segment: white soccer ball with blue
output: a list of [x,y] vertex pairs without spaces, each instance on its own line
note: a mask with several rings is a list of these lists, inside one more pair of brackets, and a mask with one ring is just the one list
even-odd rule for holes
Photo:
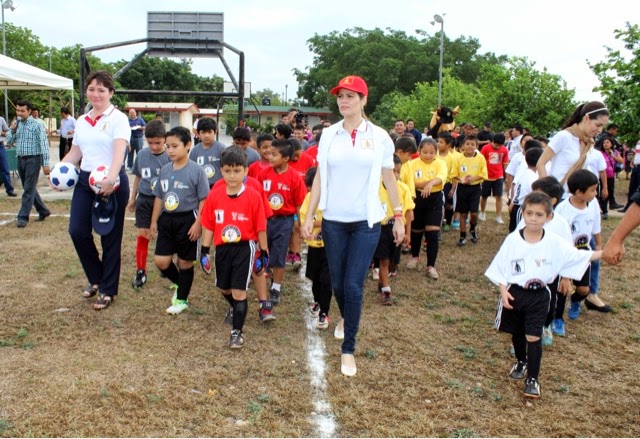
[[60,162],[55,164],[51,170],[49,176],[52,185],[59,190],[65,191],[74,187],[78,181],[79,173],[76,167],[70,163]]

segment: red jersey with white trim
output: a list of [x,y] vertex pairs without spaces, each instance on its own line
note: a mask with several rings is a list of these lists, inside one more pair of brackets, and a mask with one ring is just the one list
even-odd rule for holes
[[[267,219],[273,216],[273,212],[269,204],[268,200],[260,182],[256,179],[249,176],[245,177],[245,178],[243,183],[247,186],[251,187],[260,193],[263,199],[263,204],[265,212],[265,215]],[[221,186],[225,186],[224,179],[221,179],[215,183],[212,189],[215,189]]]
[[266,220],[262,197],[254,188],[245,185],[239,194],[232,196],[227,195],[225,184],[211,190],[204,204],[201,217],[201,225],[213,232],[214,246],[218,246],[245,241],[258,241],[258,232],[266,231]]
[[297,161],[290,160],[288,163],[289,167],[297,171],[304,178],[306,173],[308,169],[314,166],[314,161],[312,157],[307,154],[301,153]]
[[302,177],[299,172],[289,167],[286,171],[281,174],[277,173],[273,167],[264,170],[258,177],[258,181],[261,182],[269,203],[273,212],[274,216],[284,216],[296,214],[298,209],[303,203],[307,190]]

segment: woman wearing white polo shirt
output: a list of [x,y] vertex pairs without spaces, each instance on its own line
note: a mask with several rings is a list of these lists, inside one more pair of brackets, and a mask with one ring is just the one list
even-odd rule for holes
[[[562,131],[558,132],[550,141],[548,146],[540,158],[537,165],[538,174],[540,178],[550,175],[556,178],[566,190],[563,198],[567,198],[571,195],[568,190],[566,183],[570,175],[580,169],[588,169],[599,177],[604,168],[597,151],[594,150],[596,135],[601,132],[608,122],[609,118],[609,111],[603,103],[596,101],[592,101],[579,106],[565,123]],[[597,295],[599,287],[599,260],[591,265],[590,292],[586,300],[588,308],[603,312],[609,312],[613,309],[601,300]],[[581,301],[572,301],[568,314],[570,319],[574,320],[578,318],[581,310]],[[552,165],[548,173],[545,166],[549,161]],[[595,242],[592,237],[591,242],[592,249],[600,250],[595,247]],[[603,182],[603,192],[607,191],[605,178]],[[560,299],[557,307],[565,307]]]
[[[346,76],[330,92],[337,97],[337,103],[343,120],[323,130],[318,151],[318,171],[313,183],[308,211],[313,212],[317,207],[323,211],[322,234],[326,248],[333,289],[342,317],[334,332],[336,338],[343,339],[341,369],[343,375],[354,376],[357,371],[354,355],[356,339],[362,308],[364,281],[380,236],[380,221],[386,216],[379,195],[381,176],[389,194],[396,218],[393,230],[396,244],[400,244],[404,238],[404,227],[402,221],[402,208],[393,171],[394,146],[386,131],[369,122],[364,115],[364,107],[367,101],[368,87],[362,78],[355,76]],[[310,239],[313,229],[313,216],[308,215],[302,229],[303,235]]]
[[[121,262],[121,249],[125,210],[129,196],[129,182],[123,164],[126,148],[131,135],[127,116],[114,107],[110,101],[115,91],[113,79],[107,71],[95,71],[90,73],[86,81],[86,92],[93,109],[78,119],[71,149],[62,161],[74,164],[80,163],[81,173],[73,193],[70,216],[69,232],[89,283],[83,292],[83,297],[90,298],[99,293],[98,299],[93,305],[96,310],[107,308],[113,301],[118,292]],[[89,174],[100,165],[109,166],[109,174],[102,182],[100,196],[109,197],[110,202],[117,201],[113,230],[101,237],[102,251],[101,259],[93,239],[92,228],[92,206],[97,197],[89,185]],[[119,176],[120,182],[119,188],[114,192],[114,186]]]

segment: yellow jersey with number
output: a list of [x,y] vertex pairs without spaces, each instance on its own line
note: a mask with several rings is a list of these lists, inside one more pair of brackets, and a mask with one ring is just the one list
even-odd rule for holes
[[432,187],[431,193],[437,192],[442,190],[443,186],[447,179],[448,171],[446,162],[436,157],[431,163],[426,163],[419,157],[412,160],[412,165],[414,172],[414,181],[417,183],[421,183],[428,182],[436,178],[440,178],[441,183]]
[[477,177],[481,177],[481,180],[477,180],[469,185],[479,185],[484,180],[488,180],[488,174],[485,157],[479,152],[475,151],[472,157],[467,157],[463,155],[459,158],[452,174],[450,178],[458,178],[461,182],[466,176]]

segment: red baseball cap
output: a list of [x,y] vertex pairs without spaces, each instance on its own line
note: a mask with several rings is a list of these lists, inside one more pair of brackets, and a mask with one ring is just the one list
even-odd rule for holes
[[368,87],[365,81],[361,77],[352,75],[344,78],[340,80],[337,86],[331,89],[330,94],[337,95],[340,89],[347,89],[355,92],[360,93],[367,97],[368,93]]

